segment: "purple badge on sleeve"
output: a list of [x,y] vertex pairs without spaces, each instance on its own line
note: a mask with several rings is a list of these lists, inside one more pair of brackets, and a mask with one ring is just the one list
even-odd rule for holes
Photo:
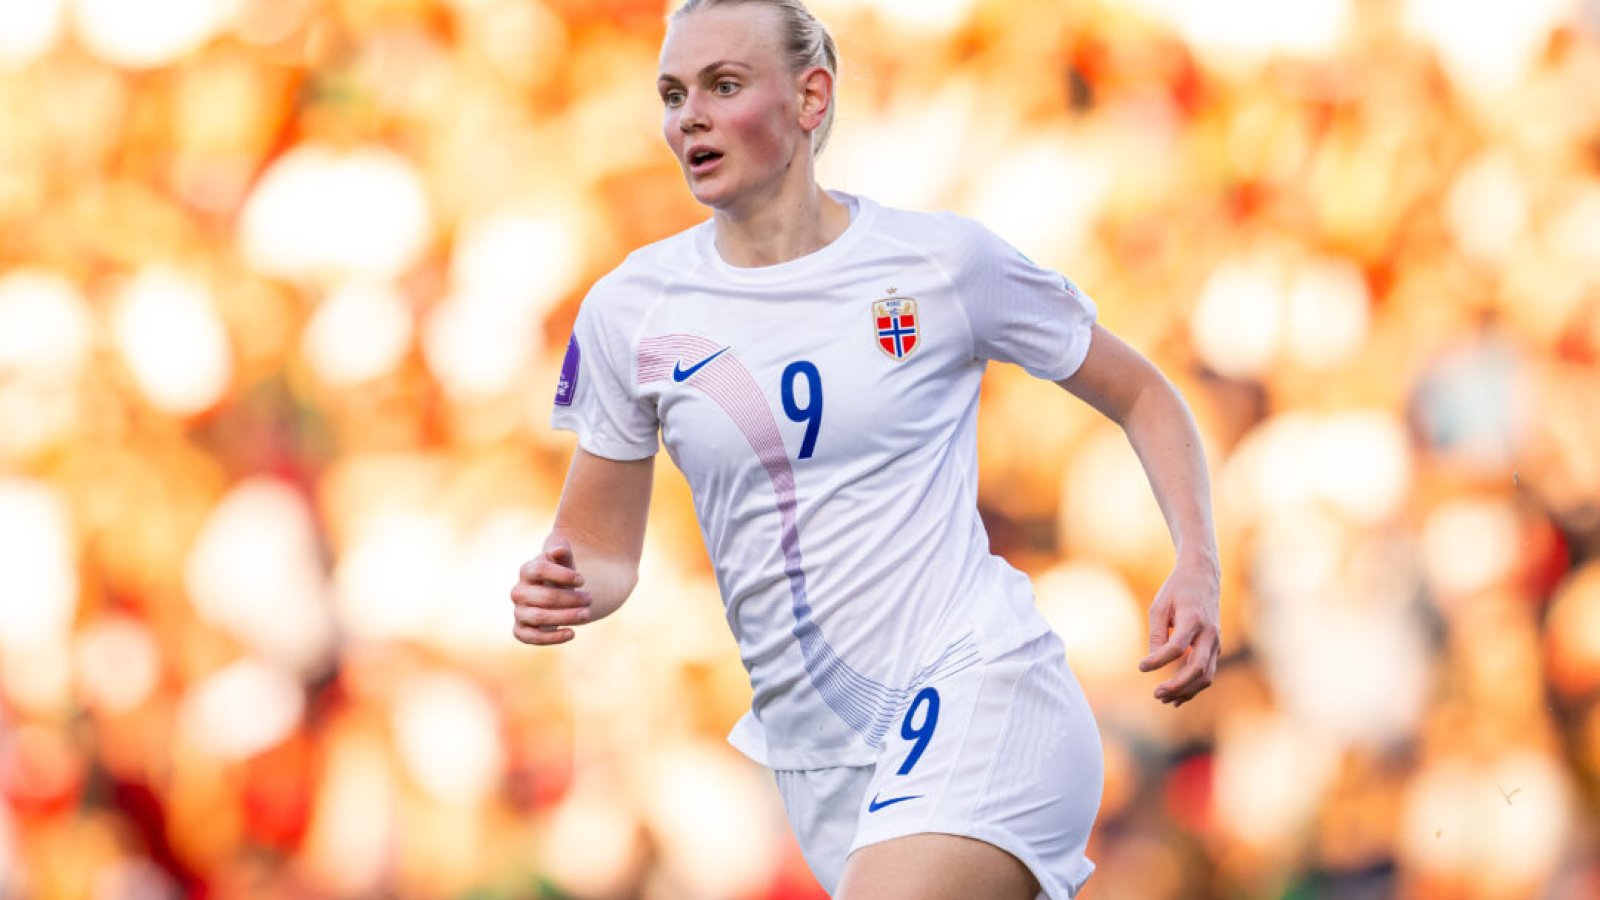
[[575,334],[570,339],[562,366],[554,401],[557,406],[571,406],[576,391],[579,373],[581,354],[580,347]]

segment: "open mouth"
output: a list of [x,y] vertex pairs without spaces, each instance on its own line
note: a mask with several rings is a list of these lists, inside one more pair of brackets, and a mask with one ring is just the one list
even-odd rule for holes
[[722,158],[723,153],[712,150],[695,150],[689,156],[689,167],[692,172],[698,173],[711,168]]

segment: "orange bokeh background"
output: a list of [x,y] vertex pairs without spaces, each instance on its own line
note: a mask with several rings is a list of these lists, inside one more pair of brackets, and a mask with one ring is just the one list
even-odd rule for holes
[[[819,898],[789,833],[771,779],[722,740],[749,698],[681,477],[663,460],[640,588],[623,612],[550,651],[514,642],[506,591],[547,530],[573,439],[546,424],[561,353],[585,288],[632,249],[703,220],[660,138],[653,76],[667,8],[652,0],[0,0],[0,897]],[[1190,399],[1208,447],[1224,570],[1224,659],[1214,688],[1178,712],[1156,704],[1143,674],[1144,609],[1172,561],[1164,527],[1133,453],[1116,429],[1051,385],[993,366],[983,394],[981,500],[996,550],[1030,573],[1102,723],[1108,773],[1087,898],[1600,896],[1600,104],[1600,3],[1349,0],[815,0],[841,47],[839,111],[820,179],[893,205],[971,214],[1096,297],[1103,322],[1158,362]]]

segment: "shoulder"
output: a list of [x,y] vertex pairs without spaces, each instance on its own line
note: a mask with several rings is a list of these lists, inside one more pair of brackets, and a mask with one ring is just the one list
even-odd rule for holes
[[989,229],[976,219],[947,210],[933,211],[917,211],[888,206],[877,206],[875,210],[874,230],[882,239],[911,245],[946,262],[962,262],[972,257],[995,253],[1005,243]]
[[622,262],[594,282],[583,301],[583,307],[592,314],[610,314],[633,311],[652,303],[674,282],[699,265],[699,236],[705,222],[632,251]]

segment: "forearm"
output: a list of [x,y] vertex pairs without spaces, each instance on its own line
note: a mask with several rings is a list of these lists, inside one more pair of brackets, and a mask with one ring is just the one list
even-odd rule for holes
[[1120,422],[1144,469],[1169,530],[1179,560],[1203,566],[1218,576],[1220,572],[1211,506],[1210,481],[1204,450],[1192,414],[1174,385],[1159,375],[1141,390]]
[[576,567],[583,579],[580,589],[590,595],[592,602],[590,607],[591,621],[602,619],[616,611],[630,595],[638,580],[638,555],[611,547],[594,535],[572,526],[563,527],[559,522],[545,542],[547,550],[556,542],[564,540],[572,549]]

